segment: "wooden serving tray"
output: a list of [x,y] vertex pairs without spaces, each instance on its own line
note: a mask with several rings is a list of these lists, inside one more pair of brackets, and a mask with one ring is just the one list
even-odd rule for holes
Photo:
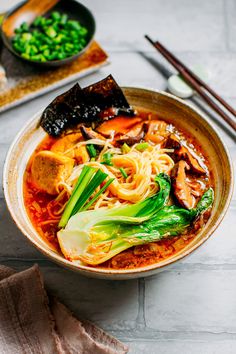
[[69,83],[97,70],[101,67],[108,63],[108,56],[97,42],[93,41],[87,51],[74,61],[61,67],[53,68],[45,68],[28,64],[20,60],[13,55],[2,45],[0,53],[0,62],[3,66],[5,68],[8,81],[6,87],[3,91],[0,91],[0,112],[32,99],[47,92]]

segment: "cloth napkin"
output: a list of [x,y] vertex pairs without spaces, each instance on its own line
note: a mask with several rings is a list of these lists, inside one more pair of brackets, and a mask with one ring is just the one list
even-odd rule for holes
[[12,269],[4,266],[0,266],[0,353],[9,354],[122,354],[128,352],[128,348],[123,344],[88,321],[81,321],[74,317],[70,311],[62,304],[54,298],[48,297],[44,287],[42,276],[37,265],[18,273]]

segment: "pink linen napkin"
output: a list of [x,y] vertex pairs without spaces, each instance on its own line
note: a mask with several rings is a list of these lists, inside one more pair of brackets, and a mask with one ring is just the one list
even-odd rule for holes
[[81,321],[74,317],[68,309],[54,298],[49,300],[43,284],[43,280],[41,274],[37,265],[24,271],[17,273],[12,269],[4,266],[0,266],[0,353],[9,354],[117,354],[124,354],[128,352],[128,348],[116,339],[91,323],[87,321]]

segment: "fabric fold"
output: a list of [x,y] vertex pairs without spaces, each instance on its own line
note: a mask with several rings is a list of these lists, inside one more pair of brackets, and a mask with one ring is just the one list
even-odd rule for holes
[[128,348],[123,344],[88,321],[79,321],[67,308],[54,298],[49,301],[44,286],[41,274],[37,265],[18,273],[10,268],[4,266],[0,266],[0,352],[6,354],[72,354],[123,354],[128,352]]

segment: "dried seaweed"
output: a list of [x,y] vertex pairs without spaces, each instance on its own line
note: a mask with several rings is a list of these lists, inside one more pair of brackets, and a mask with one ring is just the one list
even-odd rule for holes
[[127,101],[121,89],[111,75],[102,80],[83,89],[77,84],[75,85],[69,90],[55,98],[46,108],[43,113],[41,119],[40,124],[45,131],[50,135],[55,136],[59,136],[68,128],[81,123],[90,124],[93,122],[99,123],[105,116],[101,114],[106,110],[112,108],[106,118],[106,119],[111,118],[120,114],[125,114],[130,116],[134,116],[134,111]]

